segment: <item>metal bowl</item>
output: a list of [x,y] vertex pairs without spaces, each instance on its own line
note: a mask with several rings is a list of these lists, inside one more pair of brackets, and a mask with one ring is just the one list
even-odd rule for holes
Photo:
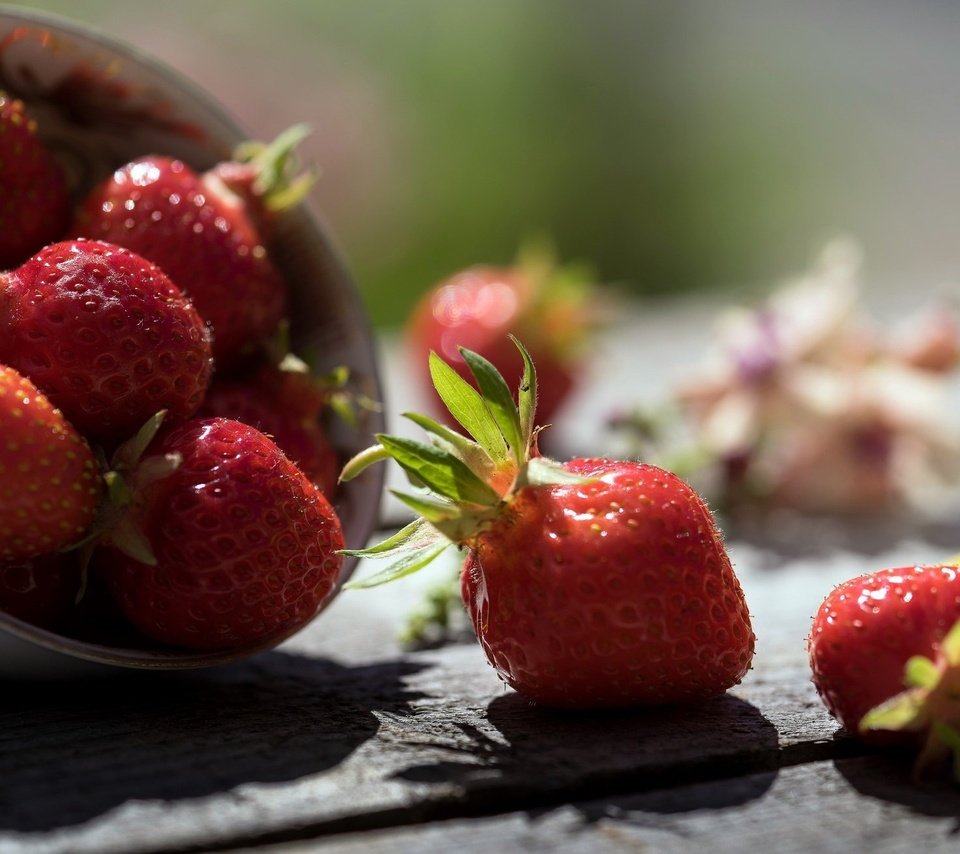
[[[65,166],[73,192],[78,196],[121,164],[137,156],[155,152],[176,156],[201,171],[230,156],[236,144],[251,137],[208,95],[168,67],[114,39],[60,18],[0,5],[0,87],[26,101],[44,139]],[[290,288],[291,337],[294,351],[313,355],[321,372],[345,364],[364,395],[382,400],[373,335],[354,284],[320,221],[302,204],[284,215],[268,246]],[[152,669],[192,668],[227,662],[273,647],[285,638],[275,638],[261,646],[215,653],[198,653],[155,646],[143,639],[116,646],[90,643],[47,631],[0,613],[0,675],[21,676],[90,672],[90,664]],[[374,467],[357,480],[342,485],[334,501],[349,547],[362,547],[376,526],[383,484],[382,467]],[[345,458],[371,443],[373,433],[383,429],[383,414],[367,411],[359,429],[334,431],[331,440]],[[346,558],[338,586],[352,573],[357,560]]]

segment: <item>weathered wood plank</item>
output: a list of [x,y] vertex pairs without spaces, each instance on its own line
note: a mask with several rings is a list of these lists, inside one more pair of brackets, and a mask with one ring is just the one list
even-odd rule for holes
[[872,562],[910,562],[941,547],[906,537],[871,557],[831,542],[796,561],[765,542],[731,544],[755,619],[759,642],[756,670],[733,693],[696,708],[598,715],[561,714],[532,708],[500,684],[474,644],[463,644],[432,651],[403,653],[395,634],[425,578],[375,590],[344,593],[320,620],[277,652],[216,671],[182,674],[117,673],[116,677],[82,685],[6,685],[0,709],[0,852],[98,852],[205,848],[265,840],[514,810],[518,803],[538,808],[601,794],[615,795],[711,780],[859,753],[860,747],[834,735],[836,729],[809,685],[803,641],[811,614],[830,585]]
[[576,852],[656,852],[664,854],[704,851],[726,854],[775,850],[781,854],[869,852],[896,854],[955,852],[960,824],[960,791],[949,785],[916,787],[908,779],[907,762],[900,758],[870,757],[818,762],[740,777],[717,783],[700,783],[632,796],[591,799],[550,808],[519,810],[495,817],[477,817],[374,832],[352,833],[320,840],[273,845],[257,850],[267,854],[301,854],[306,851],[377,854],[396,851],[437,852],[478,850]]

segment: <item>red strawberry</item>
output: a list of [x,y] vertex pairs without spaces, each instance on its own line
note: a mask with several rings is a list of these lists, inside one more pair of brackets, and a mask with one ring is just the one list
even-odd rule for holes
[[588,307],[585,277],[581,272],[554,268],[552,261],[539,254],[528,254],[516,266],[505,268],[482,266],[470,267],[437,284],[423,297],[412,312],[407,329],[408,347],[414,361],[415,375],[421,378],[425,389],[433,393],[431,382],[423,369],[431,352],[436,352],[465,379],[472,382],[470,371],[458,349],[465,346],[490,361],[509,381],[514,393],[523,371],[523,362],[507,336],[511,332],[529,344],[529,350],[537,365],[539,388],[537,422],[547,424],[574,389],[579,371],[579,347],[593,319],[595,304]]
[[853,578],[837,586],[825,599],[815,616],[808,642],[813,681],[826,706],[846,730],[870,741],[915,741],[924,736],[926,745],[917,765],[923,771],[960,745],[960,570],[955,565],[931,565],[887,569]]
[[79,240],[48,245],[17,269],[0,276],[0,361],[8,363],[35,382],[78,430],[92,440],[109,444],[133,434],[155,412],[167,409],[171,420],[182,420],[193,414],[200,405],[212,373],[209,331],[189,302],[159,268],[133,253],[99,241]]
[[352,553],[368,557],[399,556],[398,563],[368,583],[378,583],[419,568],[454,542],[469,549],[462,579],[462,594],[486,657],[506,682],[531,700],[558,707],[597,707],[657,704],[704,698],[721,693],[741,680],[753,658],[754,638],[745,601],[711,513],[692,489],[669,472],[640,463],[596,459],[560,464],[536,455],[533,421],[537,380],[529,356],[522,350],[526,368],[517,406],[502,376],[478,354],[465,350],[463,355],[483,393],[482,400],[454,370],[434,355],[430,366],[445,404],[476,441],[470,440],[424,416],[412,416],[432,437],[431,445],[381,434],[378,445],[349,461],[342,476],[349,479],[371,463],[389,456],[399,462],[413,482],[431,488],[434,497],[398,495],[423,516],[384,544]]
[[21,262],[45,244],[58,239],[64,234],[70,215],[70,201],[65,179],[59,165],[38,137],[36,122],[27,115],[24,103],[0,91],[0,226],[0,269],[6,269]]
[[16,562],[0,562],[0,610],[23,621],[45,628],[54,628],[61,624],[74,608],[81,586],[81,573],[79,564],[71,555],[53,554]]
[[252,164],[226,163],[201,175],[182,161],[159,155],[144,156],[117,169],[110,178],[92,190],[79,207],[70,233],[109,241],[133,250],[159,265],[187,294],[203,317],[214,329],[214,353],[219,369],[229,368],[245,353],[274,335],[286,309],[286,285],[266,251],[264,230],[267,211],[290,205],[304,193],[304,185],[295,183],[298,192],[291,192],[283,168],[302,132],[299,128],[277,140],[276,148],[264,149]]
[[123,612],[144,634],[161,642],[202,650],[229,649],[259,646],[288,635],[308,622],[332,593],[339,578],[343,540],[339,520],[319,489],[263,434],[249,426],[228,419],[194,419],[157,437],[139,462],[133,460],[150,440],[149,431],[118,451],[115,461],[121,474],[110,477],[112,490],[123,511],[98,547],[93,560],[107,576]]
[[223,417],[237,420],[255,427],[272,438],[277,444],[330,499],[335,493],[340,465],[338,455],[331,445],[320,419],[328,403],[329,393],[319,380],[310,376],[304,364],[303,370],[271,366],[262,369],[249,379],[215,381],[210,388],[200,414],[206,417]]
[[92,522],[99,503],[100,479],[94,458],[86,442],[34,384],[10,367],[0,364],[0,563],[21,562],[37,556],[55,552],[81,539]]

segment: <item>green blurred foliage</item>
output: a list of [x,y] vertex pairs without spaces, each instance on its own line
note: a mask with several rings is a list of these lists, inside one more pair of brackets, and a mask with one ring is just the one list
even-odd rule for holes
[[[836,55],[805,55],[790,46],[803,33],[790,3],[654,2],[650,0],[273,0],[168,0],[162,4],[113,0],[48,0],[23,4],[94,24],[147,50],[191,76],[261,136],[303,119],[316,125],[316,141],[309,153],[326,170],[314,194],[348,259],[376,324],[398,326],[421,291],[469,263],[507,263],[530,233],[552,234],[562,258],[588,261],[604,280],[618,282],[636,294],[661,294],[764,279],[803,266],[819,239],[857,223],[848,200],[872,181],[871,160],[861,147],[871,128],[850,114],[842,86],[831,98],[831,66],[846,48],[841,34],[834,39]],[[824,41],[815,14],[799,20],[808,47]]]

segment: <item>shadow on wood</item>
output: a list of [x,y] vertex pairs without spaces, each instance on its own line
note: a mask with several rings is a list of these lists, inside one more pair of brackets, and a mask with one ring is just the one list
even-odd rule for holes
[[950,766],[945,764],[941,778],[927,781],[913,780],[912,768],[917,752],[910,750],[886,750],[870,756],[838,760],[834,763],[837,770],[860,795],[895,804],[905,806],[918,815],[957,819],[951,834],[960,834],[960,786],[950,778]]
[[179,673],[120,672],[113,678],[74,684],[6,683],[0,707],[0,829],[24,832],[49,830],[85,822],[133,799],[181,800],[226,792],[244,783],[290,781],[336,766],[378,731],[377,710],[399,716],[410,714],[410,703],[420,696],[404,688],[403,679],[420,669],[416,664],[390,661],[355,668],[273,651],[245,662],[214,670]]
[[[694,781],[720,779],[761,771],[765,772],[763,787],[728,787],[716,806],[728,806],[730,797],[748,799],[759,796],[774,781],[780,758],[777,730],[753,705],[728,694],[696,705],[613,712],[564,712],[536,707],[512,693],[497,698],[488,705],[487,718],[495,733],[461,721],[458,726],[469,738],[469,745],[449,760],[409,767],[395,776],[418,783],[455,783],[467,791],[472,805],[484,811],[553,806],[559,797],[564,802],[668,787]],[[704,805],[690,804],[684,808],[695,809]]]

